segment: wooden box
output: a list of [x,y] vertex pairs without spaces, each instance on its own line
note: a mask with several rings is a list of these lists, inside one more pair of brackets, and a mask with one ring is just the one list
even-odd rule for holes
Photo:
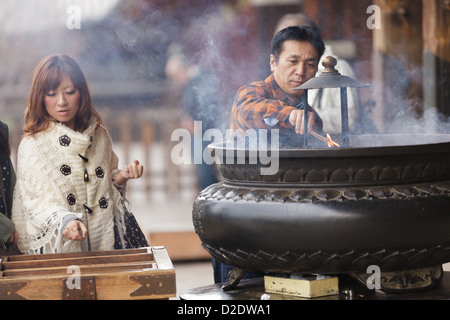
[[175,272],[171,261],[164,247],[146,247],[146,248],[106,251],[14,256],[0,257],[0,300],[12,299],[47,300],[59,300],[96,299],[100,300],[145,299],[166,299],[176,296]]

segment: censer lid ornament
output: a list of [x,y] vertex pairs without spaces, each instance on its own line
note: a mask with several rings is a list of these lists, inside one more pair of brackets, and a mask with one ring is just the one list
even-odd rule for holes
[[367,87],[371,85],[367,84],[362,84],[358,82],[352,78],[347,76],[341,75],[335,68],[337,64],[337,60],[332,56],[328,56],[323,60],[322,64],[325,68],[320,75],[315,77],[298,87],[292,90],[297,90],[329,88],[356,87]]

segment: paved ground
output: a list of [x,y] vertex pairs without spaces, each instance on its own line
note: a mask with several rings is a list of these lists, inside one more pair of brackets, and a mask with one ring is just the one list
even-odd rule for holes
[[[129,198],[131,204],[131,208],[142,229],[148,233],[155,232],[194,231],[192,220],[192,206],[194,199],[188,196],[182,196],[172,201],[163,195],[148,199],[143,192],[140,192],[138,187],[133,189],[132,183]],[[213,284],[213,273],[211,263],[208,259],[203,261],[174,262],[176,277],[177,295],[174,299],[179,299],[180,293],[190,289],[201,287]]]
[[173,299],[179,299],[179,295],[184,292],[191,289],[212,285],[214,283],[213,278],[213,273],[210,261],[193,261],[195,262],[178,263],[174,263],[174,266],[176,275],[177,297]]

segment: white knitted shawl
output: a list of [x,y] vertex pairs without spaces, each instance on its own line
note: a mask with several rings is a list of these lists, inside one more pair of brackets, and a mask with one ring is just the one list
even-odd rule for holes
[[[97,125],[95,119],[91,119],[89,127],[81,134],[59,123],[52,123],[49,129],[34,136],[25,136],[19,145],[17,159],[17,180],[15,189],[12,214],[19,236],[18,246],[23,253],[29,254],[108,250],[114,249],[114,217],[117,217],[116,221],[123,221],[122,196],[112,182],[112,175],[118,171],[118,158],[112,150],[112,141],[106,129]],[[83,221],[88,229],[88,238],[83,241],[71,241],[62,235],[61,225],[66,215],[74,215]],[[122,226],[118,229],[123,230]]]

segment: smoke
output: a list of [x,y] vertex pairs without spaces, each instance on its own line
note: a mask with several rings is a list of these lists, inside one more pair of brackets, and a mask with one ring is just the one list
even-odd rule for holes
[[427,107],[419,118],[415,117],[411,111],[416,108],[418,104],[422,104],[423,102],[419,97],[414,99],[409,99],[404,101],[404,107],[399,109],[395,119],[387,124],[386,129],[386,133],[419,134],[450,134],[450,125],[448,117],[439,112],[436,107]]
[[66,26],[67,14],[67,8],[70,6],[77,6],[82,11],[82,22],[98,21],[102,19],[118,4],[120,0],[98,0],[94,1],[88,0],[61,0],[57,1],[49,0],[23,0],[19,1],[13,0],[3,0],[0,5],[0,15],[1,27],[3,35],[20,35],[26,33],[37,35],[42,32],[48,32],[56,29],[61,26]]
[[[217,99],[216,108],[205,108],[201,110],[201,118],[215,119],[215,127],[223,131],[228,127],[233,99],[239,87],[260,79],[260,57],[268,51],[260,52],[260,45],[255,36],[255,17],[250,14],[246,15],[232,7],[232,1],[200,0],[194,2],[176,1],[171,2],[157,1],[79,0],[75,1],[31,0],[3,0],[0,5],[3,54],[4,59],[0,64],[2,71],[0,83],[17,82],[26,84],[20,94],[26,96],[33,69],[37,62],[45,55],[64,52],[78,60],[91,83],[114,79],[121,83],[140,84],[139,92],[147,91],[155,95],[161,95],[166,80],[165,67],[168,57],[168,49],[174,41],[183,45],[190,60],[215,78],[204,85],[211,85],[204,90],[207,94],[199,95],[199,105],[209,105],[207,100],[214,90]],[[409,96],[405,94],[421,80],[422,69],[408,65],[406,58],[399,56],[383,69],[390,72],[391,83],[372,83],[372,87],[378,87],[384,98],[373,107],[364,108],[362,118],[353,130],[353,134],[372,134],[376,133],[399,134],[419,133],[426,134],[450,133],[449,119],[438,112],[434,106],[427,105],[420,96]],[[66,10],[69,5],[78,5],[82,9],[81,30],[67,30],[66,23],[68,16]],[[384,112],[382,127],[377,129],[372,118],[376,118],[380,112]],[[374,69],[381,68],[376,61],[371,61]],[[21,104],[10,109],[24,110]]]
[[[408,63],[406,55],[398,54],[394,57],[385,58],[384,77],[387,82],[373,83],[373,86],[377,88],[380,94],[377,98],[377,104],[382,108],[375,108],[373,112],[383,108],[385,122],[381,125],[381,133],[392,134],[404,134],[406,139],[407,134],[423,135],[432,134],[450,134],[450,124],[448,116],[443,115],[434,105],[431,105],[423,99],[424,93],[423,79],[424,67],[415,65]],[[373,66],[374,70],[382,67],[375,58]],[[405,143],[415,143],[412,141],[405,141]]]

